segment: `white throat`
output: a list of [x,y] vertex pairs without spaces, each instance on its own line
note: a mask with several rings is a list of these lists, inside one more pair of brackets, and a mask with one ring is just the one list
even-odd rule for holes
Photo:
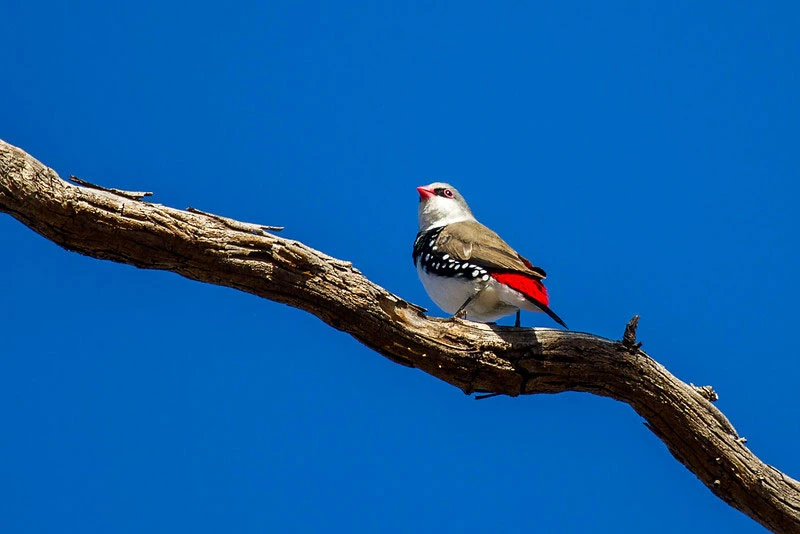
[[470,210],[465,204],[461,204],[450,199],[434,196],[420,202],[418,211],[419,231],[422,232],[438,227],[460,222],[476,220]]

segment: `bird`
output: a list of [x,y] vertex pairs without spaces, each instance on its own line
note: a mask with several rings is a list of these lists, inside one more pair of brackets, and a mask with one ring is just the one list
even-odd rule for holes
[[441,309],[455,317],[480,322],[491,323],[505,316],[516,313],[516,327],[520,321],[520,309],[533,312],[544,312],[560,325],[567,328],[563,320],[549,308],[549,296],[542,281],[547,274],[517,252],[496,233],[476,220],[464,198],[455,187],[443,182],[435,182],[425,186],[419,186],[418,233],[414,243],[412,257],[420,279],[428,295]]

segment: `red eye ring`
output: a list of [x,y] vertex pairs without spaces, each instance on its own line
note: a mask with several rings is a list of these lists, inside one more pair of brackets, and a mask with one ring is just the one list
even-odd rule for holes
[[443,191],[443,195],[447,198],[453,198],[454,194],[453,193],[450,189],[446,189]]

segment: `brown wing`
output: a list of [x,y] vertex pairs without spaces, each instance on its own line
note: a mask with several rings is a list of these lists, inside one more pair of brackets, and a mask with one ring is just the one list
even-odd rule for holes
[[436,243],[439,249],[453,257],[464,261],[469,260],[484,268],[518,272],[543,279],[547,275],[543,269],[533,266],[530,262],[515,251],[493,231],[476,221],[466,221],[448,225],[440,233]]

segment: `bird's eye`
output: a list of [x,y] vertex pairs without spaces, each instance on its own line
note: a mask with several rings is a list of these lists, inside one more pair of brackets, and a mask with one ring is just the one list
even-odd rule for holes
[[454,194],[453,193],[450,189],[446,189],[443,191],[443,195],[447,198],[453,198]]

